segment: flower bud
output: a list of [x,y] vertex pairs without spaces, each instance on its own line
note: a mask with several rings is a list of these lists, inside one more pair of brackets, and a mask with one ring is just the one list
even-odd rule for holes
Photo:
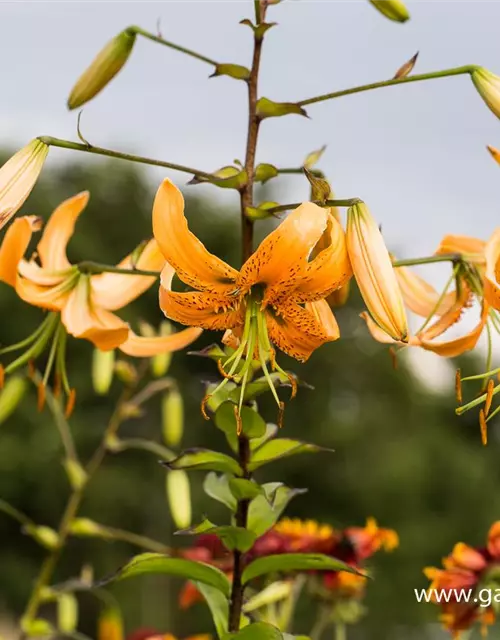
[[57,628],[61,633],[71,635],[75,630],[78,623],[78,603],[75,596],[71,593],[63,593],[58,597],[57,604],[57,617],[58,623]]
[[40,173],[49,150],[46,144],[37,138],[21,149],[0,168],[0,230],[20,208],[28,197],[36,182]]
[[53,550],[57,548],[60,542],[60,539],[56,531],[49,527],[41,525],[28,524],[24,527],[24,531],[43,547],[49,550]]
[[105,351],[95,348],[93,353],[92,368],[92,379],[94,391],[99,395],[106,395],[110,388],[113,379],[115,363],[115,351],[113,350]]
[[[154,377],[164,377],[168,371],[172,358],[174,352],[164,352],[156,355],[151,359],[151,370]],[[167,321],[161,322],[159,333],[160,336],[167,336],[171,334],[172,330],[172,326]]]
[[100,52],[89,66],[80,77],[72,90],[67,103],[69,109],[71,110],[81,106],[97,95],[115,76],[123,68],[131,53],[135,42],[136,36],[133,30],[126,29],[113,38]]
[[15,410],[22,400],[27,390],[27,383],[26,379],[20,376],[14,376],[8,379],[0,393],[0,424],[6,421]]
[[346,239],[348,251],[353,270],[360,292],[369,311],[376,324],[392,338],[398,341],[406,341],[408,330],[406,315],[403,300],[391,260],[380,231],[375,221],[366,205],[361,202],[348,209]]
[[401,0],[370,0],[371,3],[378,11],[391,20],[402,23],[406,21],[411,17],[405,5]]
[[471,74],[472,80],[478,92],[491,111],[500,119],[500,77],[481,67],[477,67]]
[[174,388],[166,393],[162,400],[162,409],[163,437],[165,442],[168,446],[175,447],[180,443],[183,433],[184,413],[182,396],[178,390]]
[[166,477],[166,487],[168,500],[172,517],[175,524],[179,529],[186,529],[190,527],[192,514],[191,507],[191,497],[189,477],[184,470],[170,470]]

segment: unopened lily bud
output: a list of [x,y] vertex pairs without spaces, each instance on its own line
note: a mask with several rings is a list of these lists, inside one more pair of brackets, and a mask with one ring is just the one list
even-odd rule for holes
[[97,348],[93,351],[92,372],[92,379],[94,391],[99,395],[107,395],[113,379],[115,360],[115,350],[103,351]]
[[63,462],[63,466],[65,470],[72,488],[77,490],[82,488],[86,482],[88,478],[87,474],[83,467],[75,460],[68,458]]
[[78,621],[78,603],[75,596],[70,593],[63,593],[58,597],[57,606],[57,619],[58,623],[57,626],[59,631],[65,634],[72,634],[76,629]]
[[0,425],[7,420],[15,410],[22,400],[27,390],[27,382],[25,378],[18,376],[9,377],[0,393]]
[[370,0],[371,4],[376,7],[378,11],[391,20],[402,23],[407,21],[410,17],[408,10],[404,3],[400,0]]
[[133,385],[137,381],[138,375],[136,368],[130,363],[124,360],[118,360],[115,364],[114,369],[116,374],[120,381],[127,385]]
[[59,544],[59,537],[56,531],[49,527],[33,525],[29,524],[24,527],[25,532],[28,534],[42,546],[49,550],[53,550],[57,548]]
[[378,226],[366,205],[362,201],[349,208],[347,218],[346,242],[354,275],[365,303],[373,319],[381,329],[385,331],[392,339],[399,341],[406,341],[408,330],[406,314],[402,296],[392,264],[391,259]]
[[186,472],[182,470],[173,470],[168,473],[166,477],[166,487],[168,500],[172,517],[176,526],[180,529],[186,529],[190,527],[192,514],[191,505],[191,495],[189,478]]
[[471,74],[471,78],[478,92],[491,111],[500,119],[500,77],[494,74],[486,69],[478,66]]
[[0,229],[4,226],[15,214],[21,207],[31,192],[38,178],[49,150],[48,146],[39,139],[34,139],[8,160],[0,169]]
[[90,537],[109,538],[109,534],[107,534],[105,528],[88,518],[75,518],[71,523],[69,529],[71,535],[85,537]]
[[162,401],[162,409],[163,437],[165,442],[168,446],[175,447],[180,443],[183,434],[184,416],[183,399],[178,389],[174,388],[165,394]]
[[89,66],[80,77],[72,90],[67,103],[69,109],[74,109],[83,105],[97,95],[115,76],[120,71],[127,61],[132,51],[136,37],[136,33],[131,29],[126,29],[113,38],[100,52]]
[[[151,359],[151,369],[153,376],[158,378],[165,376],[169,368],[172,358],[173,352],[164,352],[156,355]],[[159,334],[161,336],[167,336],[171,334],[172,328],[169,322],[165,321],[161,323]]]

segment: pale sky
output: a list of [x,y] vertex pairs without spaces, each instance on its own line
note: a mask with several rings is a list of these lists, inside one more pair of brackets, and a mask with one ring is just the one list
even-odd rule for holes
[[[258,160],[281,166],[299,165],[309,151],[328,144],[322,164],[339,197],[362,197],[383,227],[388,242],[408,257],[432,252],[444,232],[458,232],[487,237],[500,221],[498,189],[500,170],[484,149],[487,143],[500,147],[500,122],[486,109],[467,75],[373,91],[307,107],[311,120],[294,115],[264,122],[258,150]],[[164,37],[221,61],[250,65],[251,29],[237,24],[244,17],[254,18],[251,0],[159,2],[0,2],[0,39],[1,79],[0,121],[1,143],[21,146],[34,136],[44,134],[75,139],[76,113],[68,113],[65,102],[72,84],[102,46],[121,29],[133,23],[155,32],[158,17]],[[408,1],[412,20],[402,25],[385,20],[366,0],[325,1],[287,0],[269,9],[268,20],[280,23],[269,32],[264,46],[260,94],[278,101],[294,101],[331,91],[391,77],[397,68],[419,49],[420,56],[415,72],[437,70],[472,63],[480,64],[500,74],[498,35],[500,1]],[[210,171],[243,157],[246,116],[245,84],[226,78],[207,79],[212,67],[140,38],[125,69],[102,94],[86,106],[81,124],[85,135],[93,144],[140,153]],[[307,199],[305,179],[289,176],[279,180],[281,202]],[[53,149],[48,162],[75,160],[79,154]],[[183,174],[164,171],[152,175],[155,181],[168,174],[180,184],[187,180]],[[220,191],[207,185],[206,192],[221,198]]]

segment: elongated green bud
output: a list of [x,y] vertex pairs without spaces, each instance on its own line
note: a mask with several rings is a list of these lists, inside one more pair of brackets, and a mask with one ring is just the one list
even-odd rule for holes
[[115,362],[115,350],[106,351],[102,351],[96,348],[93,353],[92,370],[92,379],[94,391],[99,395],[106,395],[110,388],[113,378]]
[[407,21],[411,17],[405,5],[401,0],[370,0],[371,4],[377,8],[382,14],[391,20],[402,23]]
[[78,603],[75,596],[70,593],[63,593],[58,597],[57,604],[57,627],[60,632],[68,634],[72,634],[76,629],[78,622]]
[[162,400],[162,412],[163,436],[165,444],[171,447],[176,447],[182,439],[184,422],[184,413],[183,400],[179,391],[174,388],[166,393]]
[[127,61],[132,51],[136,37],[134,30],[126,29],[113,38],[100,52],[89,66],[80,77],[72,90],[67,103],[69,109],[71,110],[81,106],[97,95],[115,76],[120,71]]
[[[151,370],[154,377],[164,377],[168,371],[170,364],[172,360],[173,352],[164,352],[154,356],[151,360]],[[172,332],[172,327],[170,323],[165,321],[160,324],[159,336],[169,336]]]
[[0,169],[0,229],[10,220],[21,207],[31,192],[38,178],[49,150],[48,146],[39,139],[34,139],[8,160]]
[[87,474],[83,467],[75,460],[68,458],[63,461],[63,466],[65,470],[72,488],[77,490],[82,488],[86,482],[88,478]]
[[166,486],[168,502],[173,520],[176,526],[180,529],[185,529],[190,527],[192,514],[191,503],[191,499],[190,482],[187,473],[183,470],[174,470],[167,473],[166,480]]
[[500,117],[500,77],[496,75],[484,68],[478,66],[471,74],[471,78],[478,92],[485,103],[498,119]]
[[27,383],[26,379],[20,376],[14,376],[7,379],[5,385],[0,393],[0,425],[10,417],[22,400],[27,390]]
[[53,550],[57,548],[59,544],[59,537],[56,531],[49,527],[41,525],[41,526],[29,524],[24,527],[24,531],[28,534],[42,546],[49,550]]

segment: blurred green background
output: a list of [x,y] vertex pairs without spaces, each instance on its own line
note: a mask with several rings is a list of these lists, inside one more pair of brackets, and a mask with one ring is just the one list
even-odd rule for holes
[[[458,539],[481,546],[491,523],[500,514],[500,496],[497,490],[500,473],[495,438],[486,449],[481,446],[476,415],[454,416],[453,369],[450,368],[446,394],[427,385],[402,356],[395,371],[386,350],[372,341],[358,316],[362,305],[354,288],[348,305],[337,312],[342,339],[321,349],[304,366],[283,358],[279,361],[315,387],[314,391],[302,389],[287,409],[284,434],[336,449],[334,454],[302,456],[280,462],[258,474],[261,480],[281,480],[293,487],[307,487],[310,492],[293,500],[287,515],[314,519],[336,526],[363,525],[367,516],[375,516],[381,525],[398,530],[401,547],[391,554],[376,556],[372,563],[376,579],[368,588],[368,614],[351,638],[387,638],[436,637],[437,607],[416,603],[413,589],[427,586],[421,568],[438,563]],[[121,162],[96,162],[63,165],[45,173],[23,211],[45,217],[62,199],[89,188],[92,200],[80,220],[69,250],[70,259],[115,263],[151,233],[150,212],[156,186],[147,174]],[[36,393],[33,387],[13,416],[0,426],[0,496],[37,522],[56,528],[70,489],[61,465],[61,445],[49,411],[36,412]],[[88,490],[81,514],[106,525],[128,529],[171,544],[184,544],[179,538],[172,539],[173,528],[165,497],[165,473],[153,455],[141,451],[110,455]],[[176,633],[180,637],[211,628],[202,604],[195,612],[181,613],[176,603],[180,582],[153,577],[137,579],[111,588],[123,607],[128,631],[142,625]],[[0,634],[5,633],[11,621],[22,612],[45,553],[30,537],[21,534],[18,524],[0,512]],[[97,445],[121,387],[116,381],[108,397],[95,397],[90,380],[91,343],[69,340],[69,380],[78,390],[77,408],[70,422],[84,461]],[[176,353],[169,373],[178,380],[186,403],[185,446],[226,447],[223,436],[198,412],[204,381],[218,378],[212,361]],[[185,189],[189,224],[211,250],[238,267],[239,205],[221,207],[215,200],[199,198],[196,186]],[[98,578],[115,570],[138,550],[127,544],[71,539],[56,573],[56,583],[78,574],[83,565],[91,564]],[[0,287],[2,346],[18,341],[34,330],[43,313],[24,304],[3,283]],[[159,398],[152,401],[143,417],[125,423],[122,434],[161,440]],[[155,286],[126,312],[132,322],[143,319],[157,326],[161,319]],[[192,474],[195,522],[205,514],[216,521],[226,514],[201,493],[202,473]],[[83,632],[94,635],[97,604],[90,594],[81,596]],[[296,632],[309,632],[310,612],[298,618]],[[264,400],[260,407],[269,421],[275,420],[275,405]],[[195,346],[208,344],[221,337],[205,333]],[[471,371],[478,363],[470,356],[458,364]],[[436,377],[429,369],[429,381]]]

